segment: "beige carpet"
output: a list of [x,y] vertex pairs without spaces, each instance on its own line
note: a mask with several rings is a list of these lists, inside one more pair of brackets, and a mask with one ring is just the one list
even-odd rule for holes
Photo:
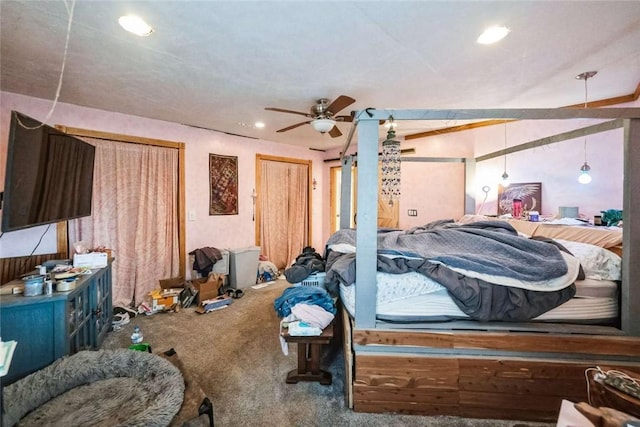
[[344,396],[344,366],[340,345],[328,347],[323,357],[323,367],[333,374],[333,384],[328,386],[312,383],[285,384],[286,373],[297,366],[296,348],[292,345],[288,356],[283,355],[279,340],[279,320],[273,308],[273,302],[289,284],[279,279],[275,284],[256,290],[247,288],[243,298],[235,300],[228,308],[204,314],[196,314],[193,307],[174,313],[161,313],[150,316],[141,315],[135,318],[119,332],[109,332],[102,348],[115,348],[129,346],[134,324],[140,326],[145,342],[151,344],[154,353],[174,347],[186,367],[196,373],[203,389],[213,402],[216,426],[396,426],[481,427],[556,426],[552,424],[510,421],[482,420],[440,416],[434,417],[391,414],[370,414],[356,413],[346,408]]

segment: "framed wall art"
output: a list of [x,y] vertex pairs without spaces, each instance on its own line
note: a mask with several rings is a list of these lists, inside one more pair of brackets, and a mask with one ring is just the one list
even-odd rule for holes
[[238,214],[238,160],[237,156],[229,156],[210,154],[209,159],[210,193],[210,200],[209,215],[231,215]]
[[535,183],[513,183],[506,188],[501,185],[498,186],[498,215],[513,214],[512,210],[513,206],[513,200],[517,199],[521,200],[521,213],[523,214],[529,211],[534,210],[540,212],[542,211],[541,204],[541,182]]

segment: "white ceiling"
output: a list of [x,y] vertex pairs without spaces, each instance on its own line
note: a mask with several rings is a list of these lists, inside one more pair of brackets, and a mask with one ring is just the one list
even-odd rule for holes
[[[337,124],[345,136],[334,138],[317,133],[308,124],[282,134],[275,131],[306,119],[298,115],[265,111],[264,106],[307,112],[318,98],[334,99],[343,93],[357,100],[339,114],[369,107],[381,109],[527,108],[563,106],[585,102],[584,82],[573,78],[584,71],[597,70],[598,74],[587,82],[589,101],[632,94],[640,81],[640,1],[153,1],[76,1],[60,98],[62,102],[213,129],[235,134],[321,149],[343,146],[350,124]],[[64,51],[68,17],[65,1],[0,0],[1,90],[54,100]],[[125,32],[117,23],[118,16],[132,13],[142,16],[156,31],[149,37],[138,37]],[[511,33],[497,45],[483,46],[474,42],[483,29],[495,23],[510,27]],[[447,123],[401,122],[399,135],[414,134],[437,126],[461,124],[453,118]],[[265,121],[265,129],[253,128],[254,121]]]

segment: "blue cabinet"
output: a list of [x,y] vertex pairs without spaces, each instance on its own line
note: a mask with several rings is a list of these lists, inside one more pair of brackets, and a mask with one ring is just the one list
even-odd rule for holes
[[77,280],[75,289],[68,292],[55,292],[51,295],[25,297],[21,295],[4,295],[0,297],[0,335],[4,341],[16,340],[18,343],[10,369],[2,382],[7,385],[50,364],[62,356],[75,353],[81,350],[99,348],[111,326],[112,315],[111,276],[111,264],[105,268],[94,270],[93,274],[80,276]]

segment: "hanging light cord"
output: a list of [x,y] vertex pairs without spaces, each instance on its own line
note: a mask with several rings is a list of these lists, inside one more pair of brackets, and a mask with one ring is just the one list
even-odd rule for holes
[[587,141],[585,136],[584,145],[584,158],[585,160],[584,159],[585,165],[587,162]]
[[506,124],[505,122],[504,131],[504,147],[505,151],[504,158],[504,171],[506,174],[506,161],[507,153],[506,155],[507,143],[507,135],[506,128]]
[[64,2],[69,17],[68,22],[66,38],[64,52],[63,57],[58,84],[54,100],[52,105],[46,117],[42,123],[36,126],[32,127],[27,126],[18,119],[18,123],[24,128],[30,130],[38,129],[48,123],[53,113],[58,101],[62,85],[63,76],[66,63],[71,27],[73,19],[73,15],[75,6],[75,0],[72,0],[70,6],[66,0]]
[[[587,109],[588,107],[588,90],[587,85],[588,75],[585,75],[584,81],[585,97],[584,108]],[[587,138],[585,134],[584,141],[584,147],[585,165],[587,162]]]

